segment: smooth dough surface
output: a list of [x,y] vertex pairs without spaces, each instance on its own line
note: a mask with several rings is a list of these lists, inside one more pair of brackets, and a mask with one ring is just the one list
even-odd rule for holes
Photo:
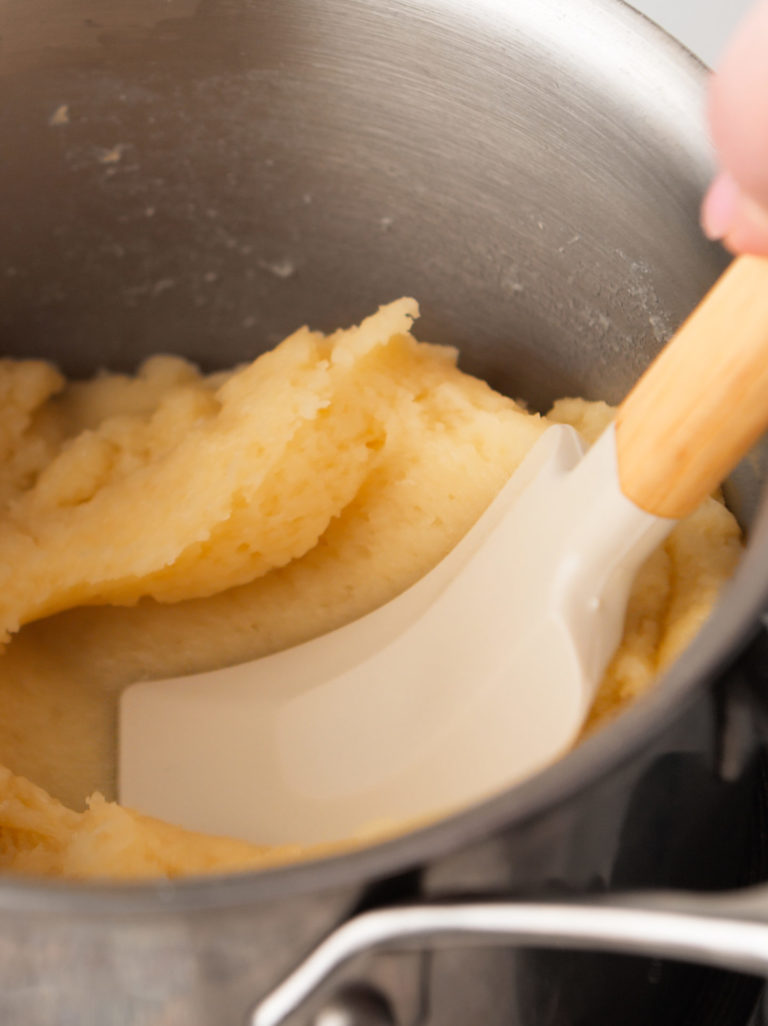
[[[206,377],[180,358],[154,357],[133,377],[105,375],[70,385],[47,363],[0,360],[0,631],[11,639],[0,656],[0,763],[0,869],[48,875],[128,877],[198,873],[272,864],[317,852],[262,847],[192,834],[113,804],[116,702],[122,688],[133,681],[189,673],[250,659],[318,635],[375,608],[418,579],[451,549],[485,508],[550,421],[570,422],[591,442],[613,415],[605,404],[561,399],[544,419],[457,370],[455,350],[415,342],[409,330],[418,308],[413,300],[399,300],[355,328],[325,336],[302,329],[249,366]],[[632,595],[624,640],[603,681],[587,730],[596,728],[641,694],[698,630],[741,555],[739,526],[715,497],[680,525],[644,567]]]

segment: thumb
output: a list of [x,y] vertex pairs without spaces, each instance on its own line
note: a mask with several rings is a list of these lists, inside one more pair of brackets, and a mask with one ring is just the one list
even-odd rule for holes
[[702,207],[702,225],[709,238],[721,239],[732,251],[768,254],[768,0],[761,0],[740,27],[728,48],[719,70],[711,81],[709,109],[711,129],[722,170],[710,188]]

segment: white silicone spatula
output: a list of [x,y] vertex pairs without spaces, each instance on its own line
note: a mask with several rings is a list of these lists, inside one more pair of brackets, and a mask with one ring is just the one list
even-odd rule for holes
[[768,259],[742,258],[736,261],[621,405],[616,422],[585,456],[576,432],[562,425],[549,428],[484,516],[437,568],[399,597],[368,616],[316,640],[248,664],[191,677],[132,685],[122,696],[120,715],[119,792],[122,803],[191,829],[267,843],[328,841],[384,824],[429,818],[499,791],[553,761],[573,744],[605,668],[619,641],[630,586],[639,567],[672,527],[710,493],[768,426]]

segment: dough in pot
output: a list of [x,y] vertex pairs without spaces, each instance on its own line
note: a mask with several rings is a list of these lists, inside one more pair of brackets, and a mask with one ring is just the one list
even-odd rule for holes
[[[476,520],[550,421],[571,423],[591,442],[613,414],[605,404],[567,398],[542,418],[457,369],[455,350],[416,342],[409,331],[417,306],[406,298],[383,308],[361,326],[326,337],[303,329],[249,366],[207,377],[178,357],[155,357],[132,378],[108,374],[70,385],[48,364],[32,361],[0,361],[0,574],[0,628],[9,640],[0,658],[0,805],[0,865],[9,871],[78,877],[168,876],[249,868],[316,854],[318,850],[272,849],[192,834],[113,804],[116,702],[122,688],[135,680],[174,676],[257,657],[318,635],[371,610],[413,583],[445,555]],[[738,524],[716,497],[679,525],[643,568],[632,594],[624,639],[603,681],[587,729],[595,729],[649,689],[655,676],[694,636],[741,555]]]

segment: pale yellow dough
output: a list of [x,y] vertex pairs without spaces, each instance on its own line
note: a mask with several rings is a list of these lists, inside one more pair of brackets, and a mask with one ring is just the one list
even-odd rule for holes
[[[132,680],[188,673],[255,657],[315,636],[376,607],[412,583],[443,557],[474,522],[550,421],[571,422],[591,442],[611,417],[610,407],[576,399],[560,400],[546,419],[531,413],[455,368],[455,351],[416,342],[409,332],[417,303],[403,298],[356,327],[327,337],[302,329],[249,366],[207,377],[179,358],[155,357],[132,378],[111,374],[71,385],[45,363],[0,361],[0,634],[11,639],[0,657],[0,762],[0,858],[5,870],[71,877],[177,875],[272,864],[315,852],[254,847],[243,842],[194,835],[125,810],[101,797],[113,795],[116,696]],[[742,550],[738,525],[715,497],[679,526],[645,567],[634,589],[624,640],[603,682],[588,728],[592,729],[647,690],[655,674],[679,652],[705,619]]]

